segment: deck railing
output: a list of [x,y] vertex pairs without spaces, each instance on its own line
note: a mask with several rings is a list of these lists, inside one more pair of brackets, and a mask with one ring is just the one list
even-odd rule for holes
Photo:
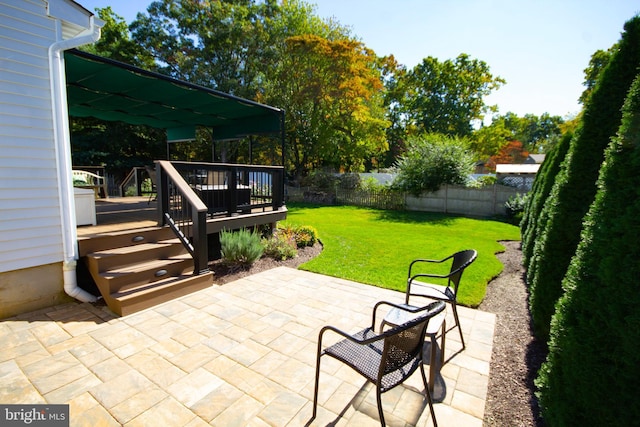
[[284,168],[276,166],[239,165],[233,164],[156,161],[156,175],[159,224],[170,226],[194,258],[194,275],[208,271],[207,218],[231,216],[239,216],[268,211],[276,211],[284,205]]
[[208,248],[206,224],[207,207],[169,161],[158,161],[156,169],[158,184],[159,224],[170,226],[194,259],[194,276],[208,272]]
[[276,210],[284,205],[283,181],[284,177],[284,168],[280,166],[266,166],[217,163],[181,162],[170,162],[206,205],[209,217],[222,216],[233,216],[251,213],[260,210]]

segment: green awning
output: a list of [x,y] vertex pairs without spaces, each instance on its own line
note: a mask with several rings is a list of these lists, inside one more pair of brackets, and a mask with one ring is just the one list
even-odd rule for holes
[[77,50],[70,50],[65,52],[68,105],[70,117],[93,117],[107,121],[117,121],[166,129],[169,139],[182,139],[195,134],[195,126],[201,126],[213,129],[214,140],[236,139],[247,135],[282,132],[284,114],[283,110],[179,80],[135,67],[130,65]]

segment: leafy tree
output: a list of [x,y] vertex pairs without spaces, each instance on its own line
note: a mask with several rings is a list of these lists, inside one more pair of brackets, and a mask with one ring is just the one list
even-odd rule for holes
[[516,113],[509,112],[501,116],[494,116],[490,125],[482,127],[473,133],[472,138],[474,150],[486,157],[497,154],[508,142],[516,140],[522,142],[524,150],[533,153],[545,152],[558,141],[563,133],[564,120],[558,116],[552,116],[547,113],[537,116],[533,114],[527,114],[521,118]]
[[253,0],[229,1],[159,0],[150,4],[146,14],[139,13],[130,27],[134,40],[154,57],[159,72],[194,83],[253,100],[260,89],[264,68],[271,66],[278,60],[269,29],[270,22],[278,13],[279,7],[275,1],[257,1]]
[[408,150],[398,161],[396,165],[398,172],[393,184],[395,188],[412,193],[417,196],[424,192],[436,192],[443,184],[454,184],[465,185],[469,174],[473,171],[474,164],[473,157],[470,152],[466,140],[455,137],[435,134],[428,134],[420,136],[413,136],[408,138]]
[[[640,283],[638,279],[640,275],[640,243],[635,232],[640,229],[640,188],[637,184],[637,172],[640,168],[640,75],[631,88],[624,107],[622,123],[617,136],[608,147],[598,180],[598,191],[585,219],[580,242],[562,284],[565,294],[560,298],[552,322],[548,356],[540,371],[536,381],[543,416],[548,425],[637,425],[640,418],[640,407],[637,403],[637,385],[640,381],[640,354],[637,349],[640,338]],[[592,94],[595,100],[599,85]]]
[[602,72],[608,63],[616,49],[619,47],[615,44],[606,51],[598,50],[591,56],[588,67],[584,70],[585,78],[583,84],[585,88],[578,101],[585,106],[597,82],[599,74]]
[[378,168],[388,168],[392,166],[400,156],[406,152],[406,140],[408,135],[412,133],[412,129],[407,125],[406,115],[403,111],[403,107],[406,103],[405,99],[407,91],[405,87],[407,70],[405,66],[397,62],[392,54],[391,56],[380,58],[379,66],[383,83],[385,87],[384,94],[384,105],[386,112],[386,117],[389,122],[389,126],[386,130],[386,137],[389,148],[378,161]]
[[403,111],[407,116],[409,123],[426,133],[439,133],[447,135],[469,136],[472,132],[472,122],[483,119],[485,113],[496,108],[486,105],[483,98],[506,82],[503,78],[492,76],[488,65],[483,61],[471,58],[466,54],[461,54],[454,60],[439,61],[433,57],[428,57],[407,73],[405,85],[407,92]]
[[387,148],[384,130],[387,126],[381,96],[382,84],[375,65],[376,56],[359,42],[347,39],[332,41],[313,35],[289,37],[281,56],[281,62],[276,77],[268,87],[267,99],[287,107],[287,139],[288,157],[293,174],[298,177],[304,176],[312,169],[329,166],[346,171],[360,171],[363,167],[365,159],[374,157]]
[[528,152],[524,150],[522,142],[514,140],[507,143],[507,145],[503,146],[498,153],[490,158],[486,165],[490,169],[495,171],[497,163],[498,164],[523,163],[529,156]]
[[577,130],[543,211],[549,218],[545,228],[538,235],[528,273],[530,292],[530,308],[535,329],[540,338],[547,340],[555,304],[562,293],[561,282],[566,273],[567,268],[579,242],[582,220],[595,196],[598,171],[604,159],[604,151],[611,137],[615,135],[621,119],[621,109],[626,95],[640,64],[640,15],[625,23],[625,30],[619,43],[619,48],[611,58],[607,66],[601,73],[583,113],[581,125]]
[[153,57],[141,46],[131,39],[127,24],[122,17],[118,15],[109,6],[105,8],[96,8],[96,15],[106,23],[101,30],[101,35],[99,40],[92,44],[88,45],[83,45],[80,49],[99,56],[106,57],[140,67],[146,69],[154,69],[155,65]]

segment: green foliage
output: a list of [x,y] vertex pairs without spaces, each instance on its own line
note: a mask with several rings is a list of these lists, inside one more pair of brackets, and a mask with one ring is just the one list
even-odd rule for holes
[[490,126],[484,126],[474,132],[471,138],[473,149],[484,157],[496,155],[509,141],[520,141],[523,145],[523,149],[531,153],[538,153],[547,151],[561,138],[564,119],[558,116],[551,116],[547,113],[537,116],[533,114],[527,114],[521,117],[514,113],[509,112],[501,116],[493,116]]
[[505,249],[497,242],[501,240],[519,240],[519,231],[517,227],[503,222],[473,219],[422,212],[390,211],[346,206],[319,207],[315,205],[288,204],[288,221],[313,225],[322,237],[323,251],[319,256],[301,266],[301,269],[404,292],[408,265],[415,258],[437,258],[446,256],[458,250],[472,248],[479,252],[478,260],[465,272],[459,296],[462,304],[475,307],[483,300],[488,282],[499,274],[503,267],[494,254]]
[[296,227],[295,232],[295,240],[298,247],[306,247],[313,246],[318,240],[318,235],[317,231],[314,227],[306,225],[307,226],[302,226]]
[[426,191],[431,192],[437,191],[443,184],[454,184],[465,185],[468,175],[473,171],[474,165],[473,157],[468,150],[466,141],[458,138],[435,134],[429,134],[418,137],[409,138],[408,149],[406,154],[397,161],[398,174],[393,183],[394,188],[412,193],[417,196]]
[[388,186],[380,183],[379,182],[376,178],[372,177],[368,177],[367,179],[361,180],[359,188],[366,191],[379,191],[384,190],[389,188]]
[[535,243],[539,230],[544,229],[546,225],[546,220],[542,220],[541,213],[552,187],[557,174],[569,148],[570,143],[573,136],[573,132],[567,132],[560,141],[546,156],[544,161],[539,170],[533,183],[520,225],[522,237],[521,249],[522,247],[523,264],[525,268],[529,268],[529,262],[532,256]]
[[342,189],[354,189],[359,188],[360,184],[360,175],[357,173],[344,173],[339,176],[338,187]]
[[277,260],[284,260],[296,257],[297,253],[296,242],[294,237],[285,233],[276,233],[268,239],[263,239],[264,255]]
[[407,115],[409,123],[415,126],[423,133],[439,133],[448,135],[469,136],[472,132],[472,121],[482,120],[486,112],[493,108],[485,105],[483,98],[506,82],[503,78],[492,76],[489,66],[483,61],[474,59],[463,53],[454,60],[439,61],[433,57],[428,57],[406,74],[406,93],[402,111]]
[[494,175],[487,175],[479,178],[477,181],[480,185],[480,187],[493,185],[497,183],[497,177]]
[[582,238],[563,281],[564,295],[559,299],[556,312],[552,319],[549,353],[536,381],[543,416],[548,426],[584,425],[605,426],[626,426],[637,425],[640,418],[640,407],[637,403],[637,385],[640,381],[640,353],[637,346],[640,341],[640,262],[640,242],[636,231],[640,229],[640,188],[637,184],[637,172],[640,168],[640,77],[636,77],[625,104],[622,122],[617,136],[608,147],[599,177],[597,195],[585,218]]
[[314,227],[307,225],[298,226],[287,222],[280,222],[274,231],[272,236],[263,240],[263,244],[265,248],[265,255],[275,259],[284,260],[297,256],[297,249],[312,246],[318,241],[318,235],[317,231]]
[[523,216],[524,210],[529,198],[529,194],[521,194],[517,193],[516,195],[509,198],[505,205],[506,212],[507,218],[511,223],[515,224],[519,224]]
[[640,64],[640,17],[637,16],[626,23],[624,32],[616,50],[605,69],[600,73],[597,84],[589,98],[583,114],[581,124],[577,130],[544,208],[541,216],[548,215],[547,225],[537,235],[534,251],[534,256],[529,265],[530,307],[535,331],[540,338],[546,341],[549,334],[550,322],[558,299],[562,294],[561,282],[567,271],[571,258],[575,253],[579,241],[583,218],[595,197],[598,172],[604,159],[604,150],[620,125],[622,105]]
[[302,186],[308,187],[312,187],[320,189],[334,189],[337,184],[338,180],[338,176],[334,173],[322,169],[318,169],[313,171],[302,180]]
[[263,255],[264,248],[261,243],[260,237],[257,233],[244,229],[236,231],[221,231],[220,236],[221,252],[224,262],[232,264],[237,264],[243,266],[251,265]]
[[365,161],[388,149],[384,130],[388,126],[383,105],[381,74],[377,67],[378,58],[360,42],[346,37],[331,40],[311,33],[289,37],[285,40],[279,51],[279,62],[273,73],[273,79],[266,84],[264,101],[273,105],[286,105],[288,113],[286,123],[288,163],[296,177],[303,176],[311,170],[326,167],[338,170],[358,172],[364,169]]

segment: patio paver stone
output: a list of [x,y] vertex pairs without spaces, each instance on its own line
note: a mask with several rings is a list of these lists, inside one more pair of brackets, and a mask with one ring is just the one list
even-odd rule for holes
[[[70,303],[33,312],[0,321],[0,400],[4,403],[68,403],[70,407],[70,425],[179,426],[233,425],[242,426],[303,426],[311,416],[318,331],[328,323],[352,333],[369,325],[372,308],[377,301],[403,302],[405,294],[285,267],[279,267],[220,286],[212,287],[123,318],[116,318],[107,308],[85,303]],[[467,348],[462,352],[457,329],[447,334],[445,362],[435,381],[435,409],[440,425],[482,426],[488,381],[496,315],[459,307]],[[348,367],[324,357],[321,366],[318,417],[311,425],[370,426],[379,425],[374,388]],[[382,395],[385,418],[390,426],[432,426],[420,376],[417,372],[404,384]],[[451,310],[447,324],[453,325]]]

